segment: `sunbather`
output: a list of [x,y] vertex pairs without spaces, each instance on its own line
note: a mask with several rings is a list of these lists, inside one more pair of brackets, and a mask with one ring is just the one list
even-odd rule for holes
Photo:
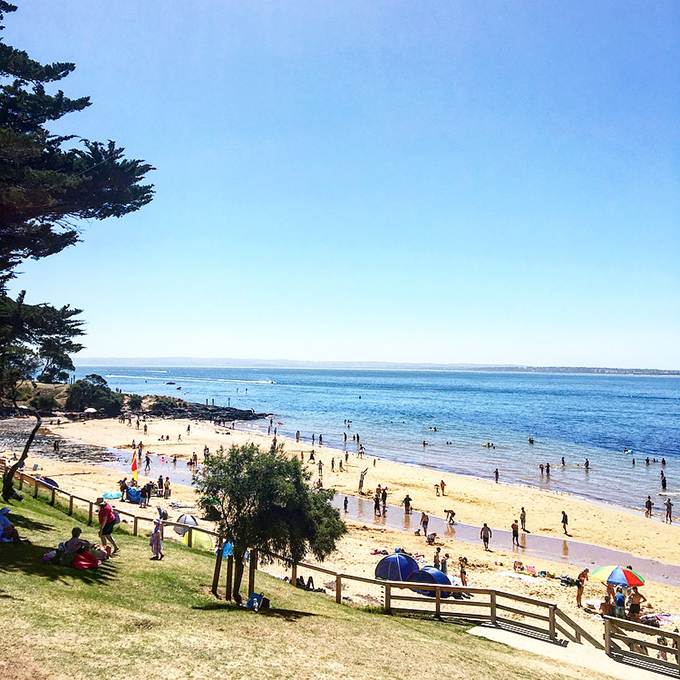
[[14,524],[8,519],[7,515],[10,511],[10,508],[4,507],[0,509],[0,542],[10,542],[15,544],[26,543],[31,543],[26,539],[21,537],[18,532]]

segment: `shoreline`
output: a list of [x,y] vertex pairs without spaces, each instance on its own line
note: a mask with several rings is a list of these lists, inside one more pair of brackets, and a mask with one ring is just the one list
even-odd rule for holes
[[[281,436],[277,439],[290,455],[304,455],[305,466],[312,474],[312,483],[318,479],[318,460],[324,461],[323,486],[335,488],[337,493],[359,497],[357,486],[360,470],[368,468],[365,489],[372,489],[379,483],[388,488],[388,503],[396,505],[407,492],[413,499],[413,508],[444,517],[446,509],[454,509],[461,524],[479,526],[486,521],[494,529],[508,529],[513,519],[517,519],[521,505],[526,507],[528,528],[536,535],[560,538],[564,536],[559,522],[562,508],[569,514],[570,541],[596,545],[669,564],[680,565],[680,526],[651,521],[630,509],[580,498],[571,495],[524,486],[502,483],[451,473],[444,473],[430,467],[370,457],[362,459],[355,453],[347,452],[348,472],[330,472],[330,459],[346,458],[344,450],[315,446],[315,464],[308,463],[311,444]],[[214,451],[221,445],[239,444],[251,441],[268,449],[272,438],[248,427],[240,429],[219,428],[207,422],[155,419],[147,421],[146,450],[165,456],[177,455],[180,460],[196,452],[200,459],[204,444]],[[131,441],[144,436],[141,431],[109,419],[65,424],[50,428],[54,434],[71,438],[79,442],[131,452]],[[446,496],[437,496],[433,487],[443,479],[447,482]],[[157,442],[160,433],[173,433],[171,442]],[[186,438],[186,427],[191,425],[190,439]],[[185,435],[182,442],[176,441],[180,434]]]

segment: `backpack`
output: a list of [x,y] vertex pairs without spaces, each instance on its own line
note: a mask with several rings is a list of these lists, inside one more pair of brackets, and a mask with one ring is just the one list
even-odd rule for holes
[[120,514],[115,510],[113,510],[114,520],[114,525],[116,524],[120,524],[121,520]]

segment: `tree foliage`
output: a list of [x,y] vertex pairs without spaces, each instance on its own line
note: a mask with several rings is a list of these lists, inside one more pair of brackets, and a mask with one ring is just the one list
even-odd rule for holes
[[203,508],[218,518],[218,531],[223,539],[233,543],[235,566],[233,597],[240,602],[239,590],[243,572],[243,558],[248,549],[257,548],[265,558],[267,553],[275,553],[292,562],[300,562],[310,550],[321,561],[334,551],[338,540],[347,530],[338,512],[331,504],[333,491],[311,489],[309,485],[310,475],[296,458],[291,458],[284,453],[282,445],[265,452],[252,443],[241,446],[232,446],[226,454],[222,448],[207,459],[201,474],[195,476],[194,483],[202,498],[200,502]]
[[[0,255],[0,289],[5,286],[19,263],[28,258],[39,259],[56,253],[79,241],[78,220],[119,217],[137,210],[152,200],[153,186],[142,183],[151,166],[139,160],[126,159],[122,148],[113,141],[104,142],[92,141],[72,135],[52,135],[45,125],[70,113],[81,111],[90,105],[89,97],[68,98],[61,89],[50,93],[51,85],[65,78],[76,68],[74,64],[61,62],[44,65],[30,58],[27,53],[0,42],[0,225],[2,240]],[[16,11],[16,6],[0,0],[0,22],[6,13]]]
[[116,416],[121,412],[124,400],[123,395],[110,389],[105,379],[97,374],[91,374],[82,379],[77,381],[71,386],[66,403],[66,409],[74,411],[83,411],[87,408],[95,408],[99,412],[112,416]]
[[[110,217],[119,217],[137,210],[152,200],[153,188],[143,180],[152,167],[142,161],[126,158],[123,149],[113,141],[91,141],[75,135],[53,135],[47,126],[68,114],[81,111],[90,105],[89,97],[70,98],[54,85],[73,72],[75,64],[64,62],[42,64],[30,58],[27,53],[4,43],[0,36],[0,401],[16,403],[20,381],[36,378],[46,382],[62,382],[74,368],[70,356],[84,347],[75,340],[83,334],[83,322],[77,318],[81,311],[68,306],[56,307],[46,304],[26,305],[24,291],[15,299],[7,295],[7,284],[16,274],[16,268],[26,259],[39,259],[59,252],[78,241],[83,220],[100,220]],[[18,7],[0,0],[0,23]]]

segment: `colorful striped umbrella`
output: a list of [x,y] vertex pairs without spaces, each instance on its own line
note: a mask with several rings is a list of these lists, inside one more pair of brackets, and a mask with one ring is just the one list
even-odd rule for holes
[[644,585],[645,581],[639,574],[630,569],[618,566],[605,566],[592,572],[591,577],[596,580],[612,585],[630,587]]

